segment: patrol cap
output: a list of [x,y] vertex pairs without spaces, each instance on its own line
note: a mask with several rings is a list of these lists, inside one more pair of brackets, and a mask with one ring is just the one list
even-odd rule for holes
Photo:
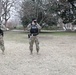
[[37,21],[36,18],[33,18],[32,21]]

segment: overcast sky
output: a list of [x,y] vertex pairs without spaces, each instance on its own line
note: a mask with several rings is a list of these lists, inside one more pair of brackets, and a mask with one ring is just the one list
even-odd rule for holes
[[8,20],[11,21],[12,20],[17,22],[18,20],[19,22],[18,12],[16,11],[20,9],[20,6],[19,6],[22,1],[23,0],[15,0],[15,7],[12,7],[11,9],[11,13],[10,11],[11,15],[11,18]]

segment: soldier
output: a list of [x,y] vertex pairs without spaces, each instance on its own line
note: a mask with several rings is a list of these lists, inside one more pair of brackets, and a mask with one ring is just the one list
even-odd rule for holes
[[2,4],[1,0],[0,1],[0,47],[2,51],[3,55],[4,53],[5,47],[4,47],[3,34],[3,30],[1,28],[1,21],[2,9]]
[[4,35],[3,31],[0,26],[0,47],[2,51],[2,54],[4,54],[4,50],[5,50],[3,37]]
[[27,28],[29,32],[28,36],[30,40],[29,43],[30,44],[29,48],[32,55],[33,49],[33,45],[35,41],[36,47],[37,54],[39,51],[39,46],[38,35],[41,28],[42,27],[38,24],[36,19],[32,19],[32,23],[30,23],[27,27]]

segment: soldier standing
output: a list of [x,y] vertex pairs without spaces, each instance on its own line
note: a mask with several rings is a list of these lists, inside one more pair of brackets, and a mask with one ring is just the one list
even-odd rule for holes
[[30,44],[29,48],[32,55],[33,49],[33,45],[35,41],[36,48],[37,54],[39,51],[39,46],[38,35],[41,28],[42,27],[38,24],[36,19],[32,19],[32,23],[30,23],[27,27],[27,28],[29,32],[28,36],[30,40],[29,43]]
[[1,21],[2,9],[2,4],[1,0],[0,1],[0,47],[2,51],[3,55],[4,54],[4,50],[5,50],[3,37],[4,33],[3,35],[3,30],[1,28]]

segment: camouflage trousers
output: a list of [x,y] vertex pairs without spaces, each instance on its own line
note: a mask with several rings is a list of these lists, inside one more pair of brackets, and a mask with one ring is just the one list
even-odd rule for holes
[[4,45],[4,41],[2,35],[0,35],[0,47],[2,51],[3,53],[5,49]]
[[29,48],[32,54],[33,49],[33,45],[35,42],[37,52],[39,52],[39,45],[38,36],[30,36],[30,39],[29,44],[30,44]]

